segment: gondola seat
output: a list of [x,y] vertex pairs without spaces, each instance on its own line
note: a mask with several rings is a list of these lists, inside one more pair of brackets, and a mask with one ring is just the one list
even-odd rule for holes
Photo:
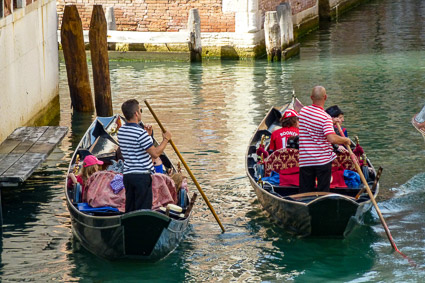
[[[271,172],[273,171],[277,172],[299,166],[299,150],[292,148],[281,148],[283,149],[276,150],[265,159],[264,164],[265,175],[266,177],[270,176]],[[349,170],[356,171],[355,165],[351,159],[348,152],[337,153],[337,158],[334,159],[332,163],[332,171],[343,170]]]
[[299,156],[298,149],[290,148],[281,148],[283,149],[276,150],[265,159],[265,176],[270,176],[272,171],[279,172],[283,170],[299,166],[298,159],[299,161]]
[[332,163],[332,171],[341,170],[347,170],[356,171],[355,165],[354,164],[350,156],[349,152],[338,152],[337,154],[337,158],[334,159]]

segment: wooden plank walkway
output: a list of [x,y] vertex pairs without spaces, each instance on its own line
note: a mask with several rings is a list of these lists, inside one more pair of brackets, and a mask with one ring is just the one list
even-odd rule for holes
[[54,126],[44,126],[40,127],[21,127],[16,129],[0,146],[0,187],[17,186],[25,181],[43,161],[44,161],[57,145],[64,138],[68,131],[68,127]]

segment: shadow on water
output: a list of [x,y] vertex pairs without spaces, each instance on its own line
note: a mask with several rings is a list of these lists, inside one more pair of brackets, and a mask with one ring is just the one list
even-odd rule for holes
[[91,124],[94,118],[92,113],[81,113],[74,111],[71,115],[71,126],[70,130],[71,132],[70,138],[71,136],[71,148],[76,148],[81,139],[84,135],[88,128]]
[[[67,259],[73,267],[69,272],[68,276],[75,279],[82,278],[85,280],[100,282],[183,282],[190,278],[190,274],[188,274],[188,270],[184,268],[190,258],[188,254],[194,250],[193,243],[183,240],[176,250],[163,259],[157,262],[145,262],[138,260],[125,260],[109,261],[98,257],[86,250],[76,238],[72,236],[67,245],[68,250]],[[193,231],[189,228],[189,234]]]
[[[377,259],[377,255],[373,248],[373,243],[380,237],[370,226],[357,224],[354,227],[351,233],[345,238],[331,238],[311,237],[301,238],[290,234],[282,228],[278,226],[276,222],[263,212],[251,211],[246,216],[252,219],[248,222],[248,228],[253,235],[261,235],[260,241],[268,242],[271,244],[262,249],[262,254],[257,263],[257,269],[260,273],[261,280],[289,280],[297,282],[323,282],[324,280],[339,281],[349,281],[370,270],[374,265]],[[280,275],[270,274],[270,269],[281,269]]]

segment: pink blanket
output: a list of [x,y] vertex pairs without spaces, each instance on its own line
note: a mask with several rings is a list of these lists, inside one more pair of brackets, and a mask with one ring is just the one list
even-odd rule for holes
[[118,194],[114,194],[110,184],[114,177],[117,173],[109,171],[98,171],[93,174],[87,181],[86,188],[87,188],[86,197],[86,201],[90,206],[95,207],[109,206],[117,208],[121,212],[125,212],[125,190],[121,190]]
[[175,204],[177,203],[177,193],[174,182],[171,178],[166,175],[162,174],[153,174],[152,177],[152,191],[153,195],[152,208],[153,210],[157,209],[162,206],[165,206],[170,203]]
[[[88,180],[86,185],[87,191],[85,200],[90,206],[95,207],[109,206],[118,208],[119,212],[125,212],[125,189],[121,190],[118,194],[114,193],[109,183],[114,179],[114,177],[117,173],[109,171],[100,171],[93,174]],[[175,204],[177,203],[177,194],[174,182],[171,178],[163,174],[153,174],[152,177],[152,192],[153,196],[152,207],[153,210],[170,203]]]

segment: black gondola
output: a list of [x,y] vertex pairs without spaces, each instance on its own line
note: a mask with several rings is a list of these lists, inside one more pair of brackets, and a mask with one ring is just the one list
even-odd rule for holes
[[[299,187],[291,185],[281,186],[263,182],[260,176],[265,167],[269,166],[269,162],[274,158],[272,154],[264,160],[264,165],[258,165],[257,150],[263,139],[266,150],[270,139],[271,133],[280,127],[280,120],[285,110],[292,109],[299,111],[302,104],[294,97],[291,103],[282,107],[272,107],[258,127],[250,141],[246,154],[246,173],[261,205],[274,219],[289,232],[301,236],[345,236],[349,233],[356,222],[362,222],[365,214],[373,205],[367,193],[360,194],[358,188],[345,188],[339,187],[331,188],[330,192],[323,192],[299,193]],[[379,177],[369,159],[366,158],[367,164],[368,182],[374,185],[372,189],[374,196],[378,196],[379,188]],[[281,154],[277,158],[281,163],[290,160],[297,163],[297,155],[298,149],[289,148],[276,151],[276,154]],[[348,158],[343,156],[338,159]]]
[[[73,234],[81,243],[84,248],[96,255],[111,260],[126,258],[155,261],[163,258],[173,251],[181,241],[188,227],[193,203],[183,208],[182,213],[165,212],[161,210],[140,210],[127,213],[101,211],[81,212],[78,205],[75,201],[74,193],[75,187],[70,189],[65,184],[65,193],[67,206],[70,214]],[[106,165],[111,164],[113,160],[117,161],[117,152],[118,144],[116,140],[117,123],[125,120],[117,115],[110,117],[97,117],[88,129],[76,149],[69,165],[69,172],[73,172],[80,155],[81,161],[87,153],[94,155]],[[174,166],[166,155],[162,154],[161,159],[166,169],[175,172]]]

